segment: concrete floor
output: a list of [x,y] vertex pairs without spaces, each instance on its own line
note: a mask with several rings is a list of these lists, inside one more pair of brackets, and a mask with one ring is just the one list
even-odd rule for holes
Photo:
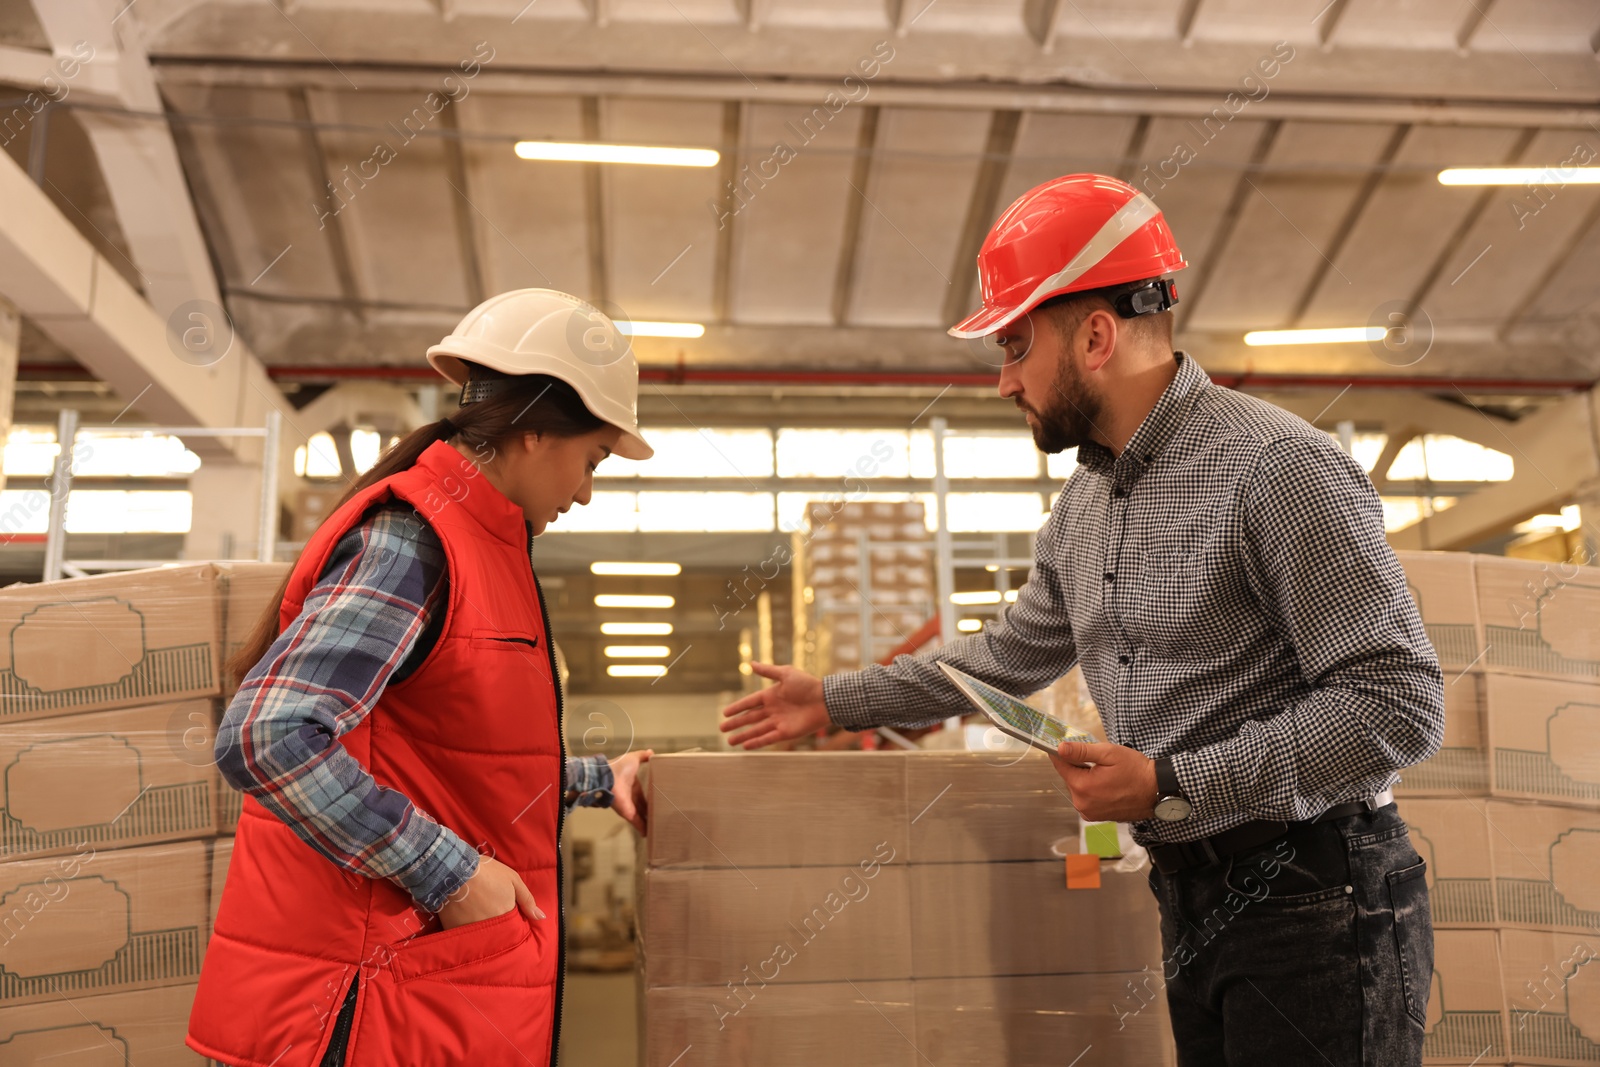
[[637,1015],[635,977],[632,973],[605,974],[569,972],[565,983],[561,1063],[588,1067],[635,1067],[637,1060]]

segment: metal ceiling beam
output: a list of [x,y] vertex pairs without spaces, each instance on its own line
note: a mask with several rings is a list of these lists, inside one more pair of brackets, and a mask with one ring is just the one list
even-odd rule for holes
[[[583,169],[584,209],[589,257],[589,299],[594,305],[603,309],[609,306],[609,278],[603,165],[595,163],[579,164]],[[584,139],[594,142],[601,140],[600,103],[598,96],[585,96],[579,104]],[[596,0],[597,4],[606,0]]]
[[[325,235],[329,256],[339,283],[341,298],[360,316],[362,307],[362,299],[350,252],[339,216],[330,210],[322,216],[320,228]],[[326,154],[315,128],[307,128],[301,139],[304,161],[320,194],[338,199],[328,168]],[[308,90],[296,87],[288,93],[292,113],[299,119],[310,123]]]
[[1371,199],[1384,179],[1386,169],[1393,161],[1412,127],[1400,124],[1394,130],[1379,155],[1376,168],[1368,174],[1350,202],[1344,215],[1336,227],[1334,235],[1313,266],[1312,276],[1302,290],[1288,316],[1286,325],[1291,328],[1298,326],[1330,270],[1334,270],[1334,265]]
[[1330,0],[1326,7],[1313,19],[1316,29],[1319,45],[1325,50],[1330,48],[1339,22],[1348,8],[1349,0]]
[[[469,300],[475,306],[488,298],[478,246],[475,214],[472,208],[471,187],[462,144],[458,137],[446,141],[444,147],[444,162],[455,195],[451,197],[454,225],[463,265],[463,279]],[[443,108],[440,114],[441,124],[450,130],[459,130],[459,121],[455,105],[451,103]]]
[[869,185],[879,122],[879,107],[863,106],[858,133],[858,147],[861,151],[854,158],[850,179],[851,189],[846,195],[846,207],[839,261],[836,270],[831,306],[834,325],[843,327],[848,322],[860,252],[860,241],[866,193]]
[[[1481,190],[1470,209],[1464,215],[1412,293],[1407,313],[1407,319],[1414,317],[1417,310],[1437,283],[1461,246],[1490,204],[1500,195],[1496,187],[1487,185]],[[1538,135],[1539,130],[1530,128],[1523,131],[1501,163],[1507,166],[1517,163]]]
[[[1571,258],[1597,236],[1597,226],[1600,222],[1600,200],[1597,200],[1589,209],[1583,218],[1574,228],[1566,241],[1537,280],[1517,302],[1497,333],[1503,339],[1509,335],[1528,313],[1555,277],[1562,272]],[[1585,309],[1580,308],[1573,312],[1574,317]]]
[[[1600,110],[1591,99],[1578,96],[1553,100],[1457,99],[1419,89],[1415,95],[1383,93],[1359,86],[1312,92],[1286,85],[1250,105],[1251,117],[1300,121],[1344,121],[1469,126],[1591,129],[1600,119]],[[1215,90],[1163,91],[1137,87],[1111,89],[1061,84],[1059,71],[1052,71],[1050,84],[957,82],[935,77],[914,80],[895,69],[896,78],[874,79],[871,98],[878,105],[1197,118],[1206,116],[1235,85],[1230,83]],[[618,95],[813,104],[838,86],[835,77],[784,76],[748,71],[747,76],[699,73],[679,75],[627,70],[552,72],[485,69],[474,79],[475,87],[491,92],[537,95]],[[343,77],[324,63],[169,58],[155,66],[159,84],[267,88],[306,87],[350,91]],[[384,65],[360,69],[364,91],[434,91],[446,66]],[[1249,68],[1257,57],[1252,53],[1239,64]]]
[[1182,0],[1175,22],[1175,36],[1182,43],[1186,45],[1192,45],[1194,41],[1194,29],[1201,4],[1201,0]]
[[1214,274],[1215,267],[1231,239],[1240,219],[1246,199],[1254,190],[1250,177],[1251,171],[1266,163],[1283,123],[1273,121],[1264,124],[1252,151],[1248,168],[1242,172],[1234,187],[1213,237],[1200,261],[1204,268],[1195,281],[1187,286],[1189,292],[1179,305],[1177,320],[1174,326],[1175,332],[1182,332],[1196,312]]
[[999,111],[992,115],[985,148],[985,156],[978,168],[961,233],[958,239],[943,311],[943,319],[954,324],[969,312],[969,298],[976,276],[976,256],[995,218],[1000,194],[1020,127],[1021,115],[1015,111]]
[[[712,310],[714,321],[725,324],[732,320],[732,266],[735,236],[739,231],[739,211],[723,214],[717,231],[712,283]],[[719,174],[723,189],[729,189],[737,179],[743,142],[743,107],[737,100],[723,104],[721,156]]]

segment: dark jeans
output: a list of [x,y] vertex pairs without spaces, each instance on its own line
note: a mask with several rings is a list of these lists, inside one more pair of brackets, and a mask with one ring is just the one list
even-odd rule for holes
[[1167,998],[1180,1067],[1280,1067],[1286,1063],[1335,1067],[1412,1067],[1419,1064],[1433,965],[1433,941],[1424,863],[1410,844],[1405,824],[1393,804],[1377,810],[1299,827],[1275,841],[1204,866],[1165,875],[1153,868],[1148,881],[1160,907]]

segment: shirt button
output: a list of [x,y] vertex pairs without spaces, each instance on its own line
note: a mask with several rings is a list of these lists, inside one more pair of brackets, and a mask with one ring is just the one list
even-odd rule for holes
[[1127,494],[1126,489],[1118,487],[1113,490],[1113,496],[1119,498],[1125,497]]
[[1118,660],[1120,664],[1125,665],[1129,664],[1132,661],[1128,655],[1119,655]]
[[1115,574],[1107,571],[1104,575],[1104,580],[1107,582],[1114,582],[1115,578]]

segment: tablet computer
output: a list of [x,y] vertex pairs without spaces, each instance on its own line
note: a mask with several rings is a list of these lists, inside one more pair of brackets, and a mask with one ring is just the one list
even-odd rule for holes
[[1068,740],[1094,743],[1097,738],[1033,708],[1014,697],[944,662],[937,665],[977,709],[1005,734],[1055,755],[1060,743]]

